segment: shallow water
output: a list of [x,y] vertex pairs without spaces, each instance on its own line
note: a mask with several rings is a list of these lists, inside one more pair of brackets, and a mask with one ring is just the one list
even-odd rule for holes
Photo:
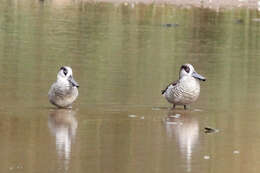
[[[6,0],[0,4],[1,13],[0,18],[0,79],[1,100],[0,111],[0,172],[24,172],[28,173],[43,172],[89,172],[94,173],[101,172],[112,173],[133,172],[138,173],[169,172],[227,172],[259,172],[260,166],[260,107],[260,58],[259,39],[260,33],[259,12],[255,10],[237,9],[215,11],[206,9],[192,8],[182,9],[171,6],[155,5],[147,5],[125,6],[120,4],[63,2],[58,1]],[[201,94],[199,100],[186,111],[180,106],[175,111],[170,110],[171,105],[160,95],[160,91],[170,82],[178,78],[178,72],[180,65],[187,62],[192,63],[200,74],[206,76],[208,81],[201,83]],[[58,69],[62,64],[73,67],[74,77],[80,85],[78,99],[71,110],[57,110],[48,102],[47,93],[50,86],[55,80]],[[204,133],[204,127],[217,128],[217,133]]]

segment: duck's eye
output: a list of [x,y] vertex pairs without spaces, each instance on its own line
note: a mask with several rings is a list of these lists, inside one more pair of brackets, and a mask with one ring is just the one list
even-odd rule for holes
[[65,69],[63,69],[63,72],[65,76],[67,75],[68,71]]
[[61,67],[60,70],[62,70],[65,76],[67,75],[68,71],[65,67]]
[[189,73],[190,72],[190,68],[188,66],[184,65],[181,67],[181,68],[185,70],[186,73]]
[[187,66],[186,66],[185,70],[188,74],[190,72],[190,68]]

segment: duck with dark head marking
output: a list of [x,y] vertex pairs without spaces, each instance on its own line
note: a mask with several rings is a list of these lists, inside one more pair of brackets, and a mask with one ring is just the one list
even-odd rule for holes
[[185,110],[186,109],[188,105],[194,102],[198,99],[200,92],[200,81],[206,81],[206,78],[197,73],[194,68],[191,64],[183,64],[180,69],[179,76],[179,80],[176,81],[171,83],[163,90],[162,89],[162,94],[166,99],[169,102],[173,104],[173,109],[177,105],[183,105]]
[[64,67],[61,67],[57,75],[57,81],[54,83],[52,85],[48,93],[48,97],[50,102],[59,108],[70,108],[72,107],[72,103],[75,101],[78,96],[78,87],[79,87],[78,83],[74,80],[71,67],[66,66],[62,66]]

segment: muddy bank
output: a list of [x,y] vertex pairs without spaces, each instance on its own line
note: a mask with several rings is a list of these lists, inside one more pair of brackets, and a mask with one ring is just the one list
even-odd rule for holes
[[[101,2],[105,3],[124,4],[125,6],[129,6],[134,7],[139,4],[145,4],[166,5],[174,5],[183,8],[187,8],[196,7],[213,9],[217,10],[222,9],[243,8],[247,8],[260,10],[260,1],[252,0],[253,1],[241,0],[73,0],[75,1],[69,0],[53,0],[52,3],[62,5],[78,2],[83,3],[101,3]],[[49,1],[47,0],[41,0],[44,1]]]
[[260,1],[255,1],[237,0],[99,0],[95,2],[104,2],[123,3],[127,3],[131,4],[134,3],[138,3],[153,4],[151,3],[158,4],[170,4],[185,7],[193,6],[197,7],[212,8],[225,8],[230,7],[228,8],[241,7],[256,8],[260,7]]
[[[202,8],[206,8],[215,9],[217,10],[221,8],[225,9],[236,8],[242,8],[259,9],[260,11],[260,1],[254,1],[234,0],[204,0],[206,1],[200,0],[153,0],[155,1],[147,0],[126,0],[128,1],[108,0],[111,2],[115,3],[122,2],[126,4],[124,5],[130,4],[134,4],[143,3],[148,4],[152,3],[157,4],[169,4],[177,6],[184,8],[198,7]],[[99,0],[102,1],[104,0]]]

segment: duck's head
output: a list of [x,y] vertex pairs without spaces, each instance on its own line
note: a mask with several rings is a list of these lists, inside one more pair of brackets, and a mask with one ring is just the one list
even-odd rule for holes
[[61,67],[57,75],[57,80],[64,83],[68,83],[73,86],[78,87],[79,87],[78,83],[73,79],[73,75],[72,70],[71,68],[67,66],[62,66],[64,67]]
[[191,64],[183,64],[180,69],[179,77],[180,79],[185,76],[190,76],[203,81],[206,81],[206,78],[196,72],[194,68]]

